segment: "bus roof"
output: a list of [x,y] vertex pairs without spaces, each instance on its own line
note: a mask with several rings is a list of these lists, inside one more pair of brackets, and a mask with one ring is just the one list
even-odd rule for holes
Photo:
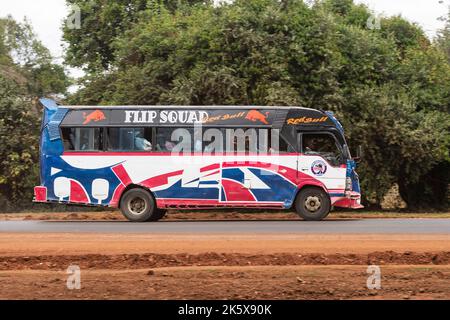
[[104,105],[100,106],[92,105],[60,105],[57,107],[76,110],[79,109],[283,109],[285,110],[294,109],[322,111],[317,109],[308,108],[296,106],[267,106],[245,105],[110,105],[112,106]]

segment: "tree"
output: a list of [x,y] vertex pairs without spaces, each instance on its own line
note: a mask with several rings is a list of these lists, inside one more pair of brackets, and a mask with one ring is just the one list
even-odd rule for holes
[[381,24],[380,33],[385,37],[392,37],[395,43],[400,50],[402,52],[411,47],[417,47],[419,46],[426,47],[430,45],[430,41],[428,39],[425,35],[421,27],[415,24],[411,23],[400,16],[395,16],[381,19],[380,24]]
[[450,64],[450,8],[449,6],[449,11],[446,17],[443,18],[444,22],[445,20],[445,25],[442,29],[438,31],[437,36],[435,42],[438,48],[443,51],[447,58]]
[[95,72],[99,72],[110,69],[115,59],[115,51],[114,42],[116,38],[131,28],[134,23],[139,20],[142,12],[147,10],[155,14],[159,11],[162,6],[173,11],[185,5],[192,5],[197,3],[210,2],[207,0],[120,0],[116,1],[100,0],[96,1],[76,0],[67,0],[68,5],[78,8],[81,15],[80,19],[81,23],[81,28],[71,28],[66,22],[63,26],[64,35],[63,39],[70,44],[66,54],[66,62],[73,67],[78,67]]
[[15,82],[0,75],[0,157],[2,160],[0,162],[0,203],[2,210],[6,210],[13,206],[25,206],[31,202],[33,186],[36,184],[38,177],[38,157],[39,135],[39,121],[38,117],[32,108],[32,102],[22,89]]
[[0,211],[31,206],[33,186],[37,184],[39,179],[39,152],[40,114],[39,115],[36,101],[39,96],[50,94],[61,94],[65,92],[69,82],[62,66],[54,64],[49,52],[36,37],[28,22],[19,23],[9,17],[0,19],[0,175]]
[[6,69],[15,70],[16,75],[9,74],[16,78],[20,74],[22,84],[26,85],[28,93],[37,97],[49,94],[66,93],[66,89],[70,83],[63,67],[53,63],[51,55],[49,51],[37,38],[29,22],[25,19],[23,23],[19,23],[10,17],[0,19],[0,65],[6,74]]

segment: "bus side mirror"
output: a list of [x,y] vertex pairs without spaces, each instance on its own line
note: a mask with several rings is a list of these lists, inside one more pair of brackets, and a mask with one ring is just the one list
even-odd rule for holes
[[357,149],[356,147],[356,156],[351,159],[354,161],[356,162],[354,163],[360,163],[361,159],[363,155],[363,150],[361,145],[358,145]]

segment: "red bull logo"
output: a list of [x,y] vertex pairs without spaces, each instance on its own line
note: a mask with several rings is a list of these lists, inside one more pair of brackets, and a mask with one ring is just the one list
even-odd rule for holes
[[250,110],[247,114],[246,119],[251,121],[254,122],[258,121],[264,124],[267,124],[268,126],[269,122],[267,120],[269,113],[270,112],[267,112],[264,114],[260,112],[257,110]]
[[101,121],[106,119],[106,118],[103,112],[99,110],[96,110],[88,114],[85,112],[83,112],[83,116],[84,120],[83,125],[87,124],[93,121],[96,122]]

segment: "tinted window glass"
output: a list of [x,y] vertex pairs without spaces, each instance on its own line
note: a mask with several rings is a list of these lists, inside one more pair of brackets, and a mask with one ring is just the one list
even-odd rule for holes
[[[223,153],[225,147],[224,140],[224,130],[217,128],[209,128],[203,131],[203,140],[202,144],[203,152],[209,154]],[[195,141],[193,145],[197,145],[197,150],[199,149],[198,142],[199,141]]]
[[62,128],[62,134],[64,149],[70,151],[95,151],[102,150],[103,148],[102,136],[100,128]]
[[153,151],[152,140],[152,128],[108,128],[108,150],[113,151]]
[[276,131],[269,131],[270,133],[270,139],[271,147],[270,149],[271,153],[291,153],[296,152],[295,148],[292,147],[286,140],[280,132]]
[[202,146],[201,139],[201,134],[196,141],[194,146],[194,128],[156,128],[156,150],[164,152],[192,152],[196,148],[201,151]]
[[338,146],[334,137],[329,134],[302,134],[302,152],[307,155],[319,155],[323,157],[327,160],[333,165],[338,165],[342,163],[343,158],[341,154],[340,148]]
[[265,129],[244,128],[242,129],[205,128],[195,130],[194,128],[156,128],[156,150],[166,152],[201,152],[210,154],[226,152],[234,153],[235,152],[258,153],[295,152],[295,149],[291,147],[279,133],[273,134],[271,130]]

